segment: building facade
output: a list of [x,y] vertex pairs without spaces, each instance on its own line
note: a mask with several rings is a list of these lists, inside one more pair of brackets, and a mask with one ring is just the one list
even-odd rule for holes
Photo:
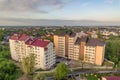
[[[78,37],[80,36],[75,34],[77,33],[72,32],[68,32],[63,34],[57,35],[54,36],[54,40],[56,55],[59,56],[74,60],[78,60],[80,59],[84,61],[85,62],[94,64],[98,65],[102,65],[104,59],[105,47],[105,42],[98,39],[94,39],[85,37]],[[61,37],[62,35],[62,39]],[[64,46],[61,46],[62,45]]]
[[23,58],[29,56],[29,54],[35,54],[36,58],[35,59],[35,68],[37,69],[41,68],[44,69],[48,69],[55,64],[55,59],[56,61],[55,55],[55,51],[53,45],[53,43],[48,40],[43,40],[39,38],[30,37],[30,36],[24,34],[22,35],[14,34],[9,40],[10,46],[10,50],[12,59],[16,61],[21,62]]
[[95,39],[89,39],[85,46],[84,53],[84,61],[90,63],[100,65],[102,65],[102,63],[104,59],[105,47],[105,43],[102,41]]

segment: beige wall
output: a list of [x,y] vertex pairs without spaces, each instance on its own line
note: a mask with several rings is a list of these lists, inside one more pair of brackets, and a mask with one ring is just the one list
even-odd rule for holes
[[79,54],[80,56],[79,51],[79,46],[81,45],[74,45],[74,51],[73,58],[71,59],[75,60],[79,60]]
[[95,64],[95,50],[96,52],[95,48],[97,47],[93,46],[85,46],[84,51],[84,61],[90,63]]
[[71,58],[75,56],[73,56],[74,54],[74,41],[75,43],[74,37],[69,37],[68,46],[68,55],[69,59],[73,59]]
[[[98,65],[102,65],[103,59],[104,61],[105,46],[86,46],[86,42],[84,42],[84,41],[79,44],[75,45],[76,37],[77,36],[73,37],[69,37],[68,35],[63,36],[59,36],[55,35],[54,38],[55,50],[57,54],[58,55],[62,57],[65,57],[65,55],[68,55],[68,58],[74,60],[78,60],[80,56],[85,62],[86,62]],[[85,48],[87,47],[91,48],[87,50],[87,49]],[[87,51],[87,53],[85,52]],[[88,59],[85,59],[86,58]]]
[[54,35],[54,40],[55,50],[56,56],[58,53],[58,36],[56,35]]
[[12,59],[17,61],[20,62],[22,61],[23,57],[25,57],[30,56],[28,55],[32,53],[36,55],[35,62],[36,65],[35,66],[36,69],[40,68],[45,69],[49,69],[54,63],[55,65],[55,59],[56,61],[55,57],[55,53],[52,41],[51,43],[50,43],[46,46],[47,48],[47,50],[44,49],[44,47],[31,46],[31,47],[27,45],[26,45],[24,41],[17,41],[16,43],[16,40],[10,40],[12,39],[9,40],[10,44],[10,50]]
[[62,57],[65,57],[65,36],[59,36],[58,39],[58,55]]
[[17,61],[18,61],[18,56],[15,51],[15,44],[14,40],[9,40],[9,43],[12,43],[8,45],[10,46],[11,58],[13,59]]
[[63,57],[65,57],[65,36],[61,36],[55,35],[54,38],[54,42],[56,55]]
[[102,65],[104,58],[104,51],[105,53],[104,49],[105,51],[105,46],[85,46],[84,53],[84,61],[90,63],[98,65]]
[[102,65],[104,58],[104,49],[105,45],[104,47],[102,46],[97,46],[96,48],[95,61],[96,59],[95,64],[100,65]]

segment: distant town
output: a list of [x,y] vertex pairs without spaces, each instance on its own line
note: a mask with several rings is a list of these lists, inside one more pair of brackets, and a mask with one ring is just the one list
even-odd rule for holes
[[[99,26],[98,27],[92,26],[94,27],[82,26],[42,26],[38,27],[38,26],[31,27],[27,26],[17,27],[16,26],[12,27],[7,27],[1,26],[0,31],[0,80],[120,80],[120,31],[120,27],[116,26],[107,26],[103,27]],[[1,69],[2,71],[4,73],[1,73]]]

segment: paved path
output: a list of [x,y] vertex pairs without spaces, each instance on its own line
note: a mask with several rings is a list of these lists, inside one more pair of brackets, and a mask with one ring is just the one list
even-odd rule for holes
[[[86,78],[82,79],[81,77],[80,79],[80,74],[84,74],[95,73],[101,73],[99,74],[104,73],[120,73],[120,71],[110,70],[85,70],[87,71],[83,71],[79,72],[81,71],[76,72],[78,71],[71,73],[73,74],[69,74],[66,76],[74,76],[76,80],[88,80]],[[47,80],[54,80],[53,76],[49,77],[48,76]],[[76,77],[76,75],[77,75],[77,76]]]
[[[87,68],[92,69],[113,69],[113,67],[100,66],[91,66],[93,67],[89,66],[84,66],[84,69],[89,69]],[[53,69],[49,71],[45,71],[35,72],[36,73],[50,73],[55,72],[55,69]],[[22,74],[24,75],[17,80],[28,80],[27,76],[24,74]],[[21,67],[20,63],[13,61],[19,68],[23,71],[22,66]],[[75,70],[83,68],[81,67],[77,67],[75,68],[71,68],[69,69]],[[102,71],[98,72],[101,73],[102,73]],[[104,72],[105,74],[105,71]]]
[[[94,68],[88,67],[84,67],[84,69],[89,69],[87,68],[92,69],[114,69],[111,67],[101,66],[103,67],[99,66],[101,67],[92,67]],[[50,73],[55,72],[55,69],[49,71],[45,71],[35,72],[36,73]],[[83,67],[79,67],[75,68],[69,68],[73,70],[81,69]]]

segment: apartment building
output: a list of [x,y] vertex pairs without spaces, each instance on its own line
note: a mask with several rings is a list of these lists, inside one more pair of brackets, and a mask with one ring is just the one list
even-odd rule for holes
[[58,35],[54,35],[54,42],[56,54],[57,55],[61,57],[67,58],[65,57],[69,58],[72,58],[73,52],[74,54],[74,43],[76,38],[76,34],[72,32],[66,32],[68,33],[63,33]]
[[[54,42],[56,51],[56,55],[63,57],[65,57],[73,60],[77,60],[81,59],[85,62],[86,62],[98,65],[102,65],[103,59],[104,61],[105,46],[105,42],[98,39],[94,39],[86,37],[78,37],[80,36],[75,34],[77,33],[72,32],[68,32],[63,34],[62,33],[62,38],[58,38],[61,37],[61,35],[55,35],[54,38]],[[58,45],[65,45],[61,47],[61,46]],[[63,42],[60,42],[61,41]]]
[[[76,33],[72,32],[69,32],[65,35],[69,36],[67,38],[68,42],[67,40],[68,44],[67,46],[66,44],[68,52],[67,55],[69,59],[74,59],[74,46],[75,48],[74,44],[76,39]],[[77,47],[77,46],[76,45],[76,47]]]
[[97,64],[98,65],[102,65],[103,60],[104,60],[105,46],[105,42],[101,41],[97,39],[88,39],[88,41],[86,43],[84,51],[84,61],[90,63]]
[[65,57],[66,53],[65,55],[65,40],[66,42],[65,37],[64,35],[60,35],[60,36],[55,35],[54,38],[54,42],[56,54],[60,56],[61,57]]
[[17,61],[20,62],[21,62],[23,58],[29,56],[30,53],[31,55],[31,53],[36,55],[35,62],[35,68],[38,69],[40,68],[45,69],[49,69],[54,63],[55,65],[55,59],[56,61],[55,56],[55,51],[53,45],[53,43],[48,40],[45,40],[38,38],[31,37],[25,34],[21,35],[15,34],[9,39],[10,46],[10,50],[12,59]]

